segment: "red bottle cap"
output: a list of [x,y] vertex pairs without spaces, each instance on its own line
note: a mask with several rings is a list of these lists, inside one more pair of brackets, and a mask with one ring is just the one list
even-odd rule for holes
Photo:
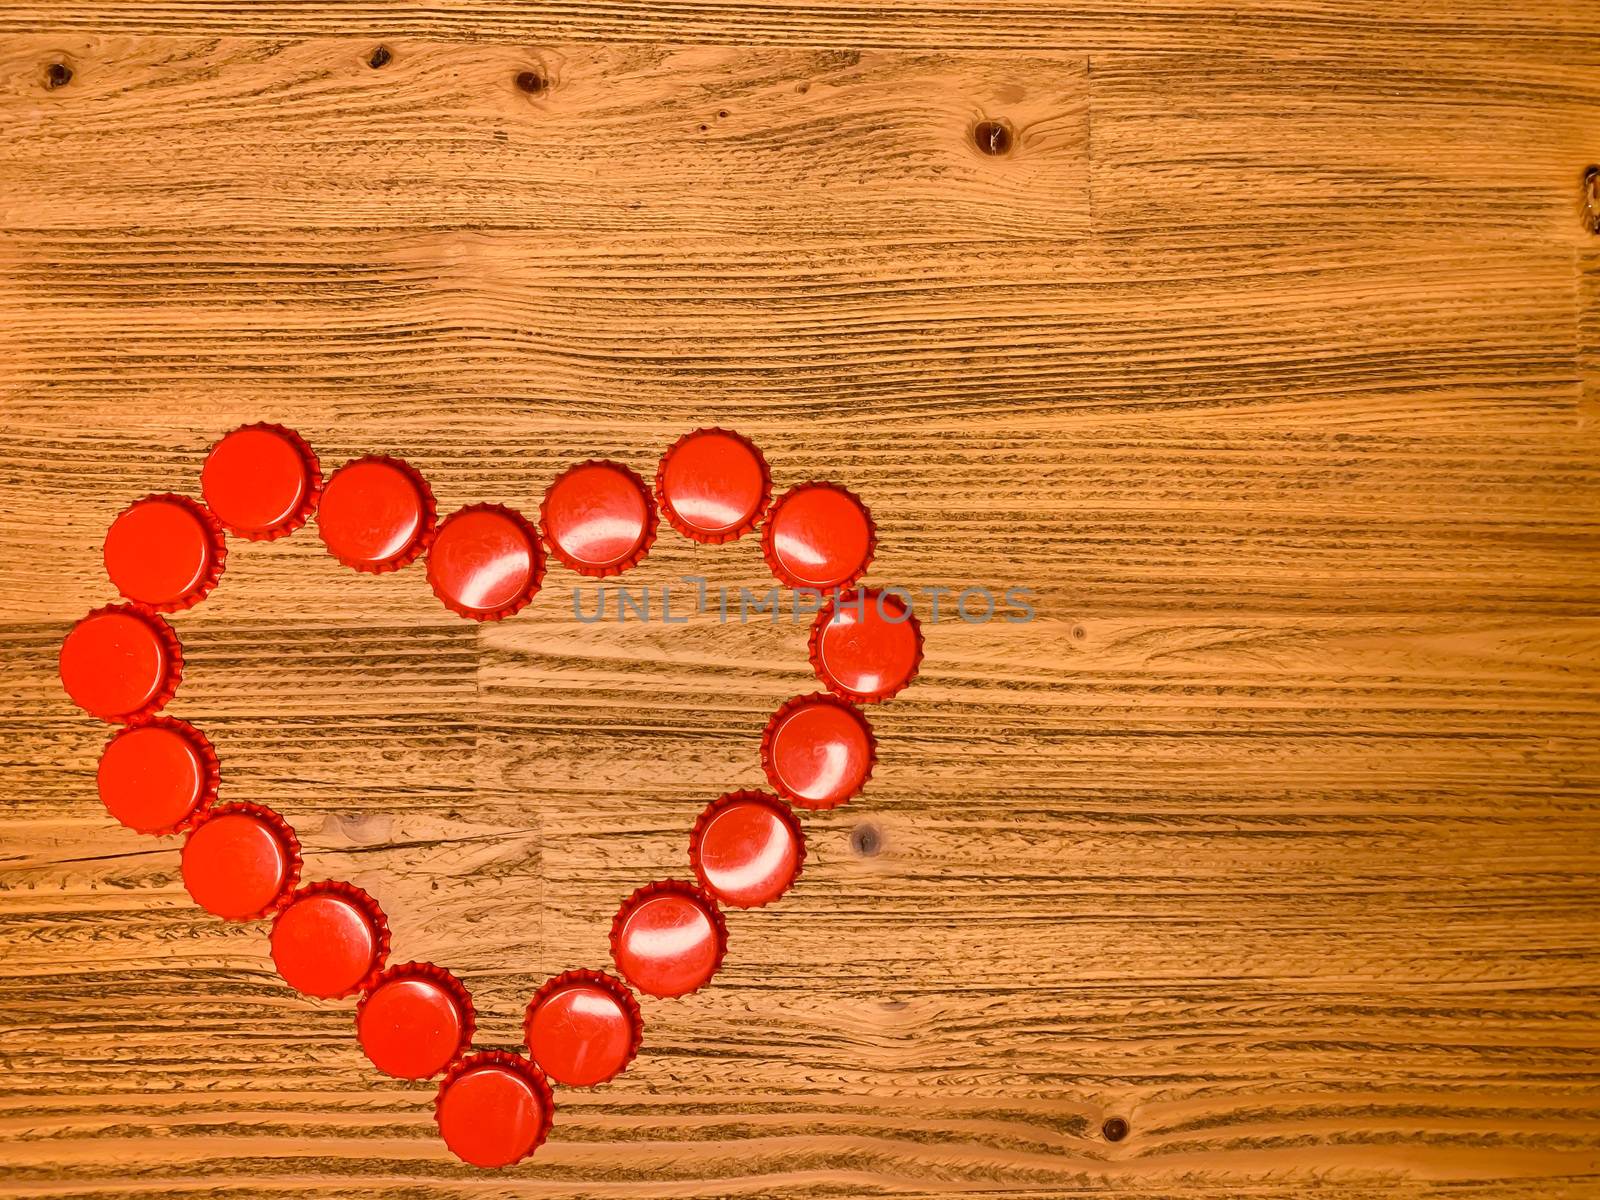
[[158,615],[136,606],[115,605],[93,610],[73,626],[64,639],[59,656],[59,675],[69,697],[88,713],[110,722],[133,722],[159,711],[172,697],[181,679],[183,658],[179,641],[168,623]]
[[188,497],[162,493],[134,502],[114,519],[104,543],[103,556],[109,579],[124,597],[162,612],[186,609],[205,597],[220,579],[227,554],[222,526],[208,510]]
[[758,448],[742,435],[718,428],[704,428],[683,436],[663,455],[655,478],[655,494],[661,511],[680,534],[701,543],[720,544],[737,538],[755,528],[771,497],[771,480],[767,463]]
[[389,948],[389,931],[380,907],[367,893],[349,883],[325,881],[301,887],[277,916],[271,932],[271,953],[280,974],[290,985],[305,994],[325,998],[342,998],[369,987],[381,970]]
[[334,472],[324,485],[318,511],[318,533],[336,560],[359,571],[376,574],[394,571],[414,561],[426,547],[434,531],[436,512],[432,491],[421,475],[406,462],[392,457],[374,456],[351,461]]
[[916,675],[924,650],[919,621],[898,595],[873,589],[864,589],[835,596],[816,616],[810,636],[810,660],[819,679],[834,693],[859,703],[883,701],[900,692]]
[[515,510],[495,505],[472,505],[456,511],[440,525],[429,548],[426,569],[431,588],[445,606],[460,615],[477,620],[499,620],[523,609],[539,589],[544,571],[544,558],[537,531]]
[[710,803],[697,820],[690,835],[690,863],[704,888],[723,903],[742,908],[760,907],[779,898],[790,888],[801,871],[805,856],[805,840],[799,823],[788,806],[775,797],[754,790],[729,793]]
[[181,867],[185,887],[198,905],[216,916],[241,921],[267,916],[288,902],[301,870],[300,846],[292,828],[274,811],[254,804],[233,804],[216,808],[192,830],[182,850]]
[[435,1106],[435,1118],[447,1147],[466,1163],[483,1168],[505,1167],[519,1162],[545,1142],[555,1106],[549,1084],[534,1065],[519,1055],[490,1051],[457,1061],[441,1083]]
[[791,587],[825,590],[850,586],[864,574],[873,557],[876,541],[875,527],[867,508],[853,492],[835,484],[809,481],[790,490],[773,504],[763,528],[763,554],[776,579]]
[[691,884],[670,880],[649,884],[637,890],[624,901],[614,919],[610,935],[613,958],[623,977],[639,991],[658,997],[676,997],[693,992],[708,982],[720,966],[727,947],[726,926],[713,898]]
[[614,1078],[634,1059],[641,1045],[643,1023],[638,1004],[624,983],[607,973],[574,969],[549,980],[537,990],[526,1011],[524,1030],[531,1057],[550,1078],[573,1087],[592,1087]]
[[876,760],[876,742],[865,716],[854,705],[823,692],[788,700],[775,712],[765,728],[761,743],[761,763],[775,791],[795,805],[815,810],[836,808],[860,792],[870,777]]
[[468,991],[454,975],[429,963],[410,963],[386,970],[359,1002],[356,1017],[358,1039],[369,1060],[381,1071],[396,1078],[421,1079],[437,1075],[468,1048],[475,1028],[475,1013]]
[[581,574],[598,578],[617,575],[641,561],[655,539],[657,520],[651,497],[640,477],[624,465],[613,461],[589,461],[566,470],[548,487],[541,509],[541,530],[550,549],[563,564]]
[[322,481],[316,455],[296,432],[278,425],[252,423],[225,435],[211,450],[202,468],[201,491],[210,510],[230,532],[250,540],[275,540],[302,526],[315,508]]
[[200,731],[184,721],[160,717],[118,731],[106,742],[97,771],[97,785],[102,804],[121,825],[145,834],[170,834],[183,830],[204,814],[216,797],[220,773],[217,757],[211,743]]

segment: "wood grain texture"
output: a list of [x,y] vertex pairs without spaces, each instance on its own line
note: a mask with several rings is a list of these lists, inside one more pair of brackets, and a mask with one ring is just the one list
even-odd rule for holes
[[1224,9],[1209,0],[1175,0],[1155,6],[1134,0],[1088,0],[1078,3],[1002,0],[981,6],[951,2],[882,5],[852,0],[787,0],[756,6],[717,0],[678,0],[674,4],[555,3],[550,0],[111,0],[7,0],[0,4],[0,32],[27,34],[131,33],[149,35],[363,36],[373,40],[408,36],[537,43],[568,40],[906,48],[1199,50],[1210,53],[1268,53],[1288,56],[1332,50],[1362,56],[1381,49],[1412,55],[1492,60],[1507,56],[1600,65],[1600,39],[1583,0],[1424,0],[1364,0],[1357,6],[1334,0],[1243,0]]
[[[1594,158],[1600,22],[1577,4],[1203,4],[875,8],[829,4],[613,6],[154,3],[0,4],[0,471],[0,1194],[33,1197],[1253,1197],[1581,1199],[1600,1192],[1600,557],[1600,471],[1593,444],[1600,357],[1600,253],[1577,219],[1578,183]],[[757,437],[780,485],[833,476],[867,497],[881,529],[876,583],[1031,589],[1033,623],[930,622],[924,676],[873,716],[882,762],[863,798],[806,820],[811,853],[799,888],[773,910],[732,914],[728,966],[700,996],[646,1003],[647,1049],[624,1077],[596,1093],[563,1092],[553,1140],[514,1174],[474,1173],[448,1156],[432,1131],[429,1088],[380,1079],[355,1048],[349,1005],[303,1001],[276,980],[261,930],[201,919],[176,878],[176,845],[115,828],[94,798],[93,767],[106,733],[61,697],[53,657],[69,621],[110,596],[97,556],[107,521],[149,490],[195,491],[204,449],[226,428],[260,418],[301,428],[330,466],[367,451],[403,453],[429,476],[443,509],[489,500],[529,510],[564,463],[609,454],[645,473],[678,433],[719,422]],[[436,958],[469,981],[486,1046],[515,1046],[525,999],[551,971],[605,963],[608,914],[637,883],[686,870],[686,830],[707,798],[763,782],[755,751],[768,713],[813,684],[796,624],[579,624],[559,566],[536,604],[503,626],[473,627],[442,610],[415,569],[369,580],[336,565],[309,529],[273,545],[235,544],[220,589],[178,620],[189,668],[173,712],[206,728],[222,752],[226,798],[272,804],[297,826],[313,877],[347,877],[380,897],[402,957]],[[629,584],[769,587],[755,544],[695,547],[667,533]],[[1012,123],[1010,153],[982,154],[971,131],[981,119]]]
[[[64,57],[81,63],[71,82],[39,101],[38,64],[63,56],[60,39],[28,38],[8,42],[0,71],[12,84],[0,112],[16,129],[0,167],[20,185],[0,209],[11,228],[101,229],[125,224],[132,204],[169,227],[537,228],[543,236],[662,233],[699,237],[721,233],[791,239],[801,234],[856,237],[1084,234],[1088,226],[1086,59],[1074,55],[864,54],[643,46],[488,47],[440,44],[399,47],[390,65],[372,70],[367,47],[344,41],[81,39]],[[1016,155],[985,155],[972,143],[971,126],[1002,104],[1022,131]],[[117,201],[103,190],[107,155],[123,160]],[[532,96],[514,82],[531,68],[543,86]]]
[[1574,197],[1587,163],[1573,155],[1600,120],[1600,72],[1557,62],[1500,60],[1484,72],[1413,55],[1305,58],[1284,72],[1250,58],[1223,59],[1201,52],[1190,54],[1105,54],[1094,57],[1095,141],[1093,181],[1101,227],[1109,230],[1237,228],[1242,222],[1259,233],[1278,228],[1380,237],[1449,224],[1502,239],[1526,232],[1549,242],[1592,237],[1573,217]]
[[1590,245],[1578,255],[1579,355],[1583,388],[1580,406],[1580,435],[1588,445],[1593,445],[1600,430],[1600,250]]

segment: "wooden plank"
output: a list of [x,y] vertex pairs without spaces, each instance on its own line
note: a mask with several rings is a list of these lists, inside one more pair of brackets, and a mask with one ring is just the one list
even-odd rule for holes
[[559,5],[539,0],[476,0],[446,4],[396,4],[383,0],[212,0],[198,4],[182,0],[9,0],[0,6],[0,32],[30,34],[53,31],[61,41],[81,34],[126,33],[202,36],[358,36],[405,53],[410,38],[453,38],[535,43],[559,40],[655,41],[826,46],[853,50],[868,47],[1200,51],[1217,55],[1244,52],[1285,54],[1389,52],[1434,58],[1475,56],[1488,63],[1519,55],[1593,64],[1600,62],[1600,40],[1582,0],[1466,0],[1420,6],[1396,0],[1364,0],[1358,8],[1332,0],[1246,0],[1220,8],[1209,0],[1176,0],[1156,6],[1121,0],[1090,0],[1072,4],[1004,0],[974,8],[945,0],[912,6],[867,5],[855,0],[788,0],[754,7],[694,0],[667,5]]
[[[1087,622],[1076,639],[1061,626],[934,626],[929,671],[906,703],[873,713],[883,761],[863,804],[806,820],[824,835],[794,906],[807,915],[763,935],[807,939],[814,921],[836,921],[886,942],[880,950],[829,938],[817,961],[852,971],[914,961],[926,948],[883,930],[980,910],[1002,923],[1101,921],[1104,905],[1157,921],[1123,934],[1142,946],[1176,910],[1208,927],[1213,967],[1252,974],[1258,925],[1289,919],[1281,906],[1404,903],[1414,930],[1436,916],[1440,927],[1407,951],[1421,981],[1432,956],[1474,946],[1520,956],[1524,945],[1485,935],[1593,901],[1589,892],[1561,890],[1588,872],[1599,825],[1585,801],[1599,780],[1583,741],[1597,708],[1595,622],[1269,620],[1200,626],[1187,618]],[[420,913],[478,908],[509,871],[536,871],[552,888],[516,926],[558,923],[592,955],[604,949],[591,909],[608,907],[641,876],[682,867],[684,829],[717,789],[761,785],[756,748],[766,716],[785,696],[812,688],[793,630],[692,623],[680,633],[636,625],[605,629],[554,619],[399,643],[394,629],[305,630],[290,624],[273,673],[250,672],[264,629],[198,630],[189,642],[214,673],[193,679],[178,708],[213,734],[223,757],[229,797],[271,804],[303,823],[312,858],[389,898],[400,929],[426,929],[423,953],[452,947],[478,969],[492,969],[505,929],[449,920],[422,926]],[[165,908],[176,898],[170,867],[139,851],[154,843],[108,827],[93,798],[92,767],[104,733],[66,715],[62,698],[21,696],[10,769],[58,762],[57,772],[29,780],[26,822],[12,826],[11,865],[35,887],[51,881],[79,902],[130,912],[130,891],[160,883]],[[59,969],[47,927],[86,945],[79,965],[93,968],[97,927],[67,928],[48,909],[25,905],[14,918],[47,922],[17,942],[16,968]],[[963,971],[975,982],[1025,969],[1039,987],[1077,969],[1065,960],[1025,965],[1035,946],[1021,938],[974,956]],[[1408,969],[1385,930],[1359,933],[1332,922],[1345,962],[1403,977]],[[25,628],[9,633],[7,651],[32,680],[46,677],[52,644]],[[879,827],[885,854],[862,858],[844,835],[863,819]],[[1063,648],[1066,656],[1016,675],[995,664],[1024,662],[1027,644]],[[1298,963],[1289,934],[1276,943],[1274,970],[1315,973],[1315,954]],[[1029,748],[1071,745],[1075,779]],[[1100,948],[1137,974],[1138,950]],[[969,862],[966,839],[990,847],[993,861]],[[206,927],[198,914],[176,912],[195,937]],[[481,638],[482,656],[450,657]]]
[[[1114,424],[1080,429],[1071,420],[1011,434],[911,425],[838,434],[763,421],[751,429],[770,456],[779,488],[814,477],[835,477],[862,493],[883,540],[870,579],[915,589],[926,610],[939,587],[947,619],[965,588],[989,588],[998,610],[1005,591],[1021,587],[1040,616],[1064,627],[1141,613],[1190,613],[1208,629],[1216,613],[1590,615],[1600,597],[1594,527],[1598,468],[1581,443],[1397,433],[1160,433]],[[118,405],[59,405],[58,423],[30,421],[0,434],[0,462],[15,520],[0,532],[0,612],[64,622],[113,599],[98,553],[114,515],[135,497],[162,489],[195,492],[206,445],[222,430],[263,417],[297,423],[333,466],[358,453],[399,451],[431,479],[443,511],[474,502],[506,503],[532,514],[561,466],[594,454],[615,455],[651,476],[655,455],[690,426],[723,418],[686,412],[680,422],[572,424],[567,418],[496,420],[490,407],[413,412],[360,432],[324,409],[243,395],[203,416],[172,401],[140,431],[125,424]],[[176,619],[205,642],[269,641],[274,621],[312,622],[301,643],[374,622],[399,630],[453,622],[416,573],[366,579],[337,564],[323,548],[314,528],[269,546],[235,542],[222,586],[201,609]],[[749,540],[712,550],[663,535],[628,585],[671,590],[676,615],[697,598],[699,577],[728,590],[736,617],[742,587],[754,601],[774,587],[757,544]],[[575,604],[594,615],[600,587],[554,565],[527,624],[570,621]],[[1025,626],[979,674],[1028,643]],[[190,679],[211,678],[208,654],[196,658]],[[40,571],[57,582],[48,595],[37,594]],[[330,703],[363,702],[343,689]],[[616,628],[613,584],[606,628]]]
[[1196,54],[1105,54],[1093,59],[1094,198],[1096,225],[1105,232],[1180,228],[1198,235],[1245,224],[1258,232],[1395,236],[1403,230],[1439,236],[1528,235],[1569,243],[1586,236],[1574,213],[1580,181],[1595,152],[1592,131],[1600,117],[1600,75],[1562,65],[1503,63],[1482,71],[1380,52],[1358,63],[1341,58],[1218,58]]
[[[1440,1114],[1429,1097],[1416,1092],[1375,1109],[1360,1095],[1320,1113],[1309,1113],[1290,1096],[1278,1114],[1211,1097],[1154,1112],[1162,1149],[1151,1155],[1095,1143],[1093,1119],[1080,1109],[983,1097],[941,1104],[890,1097],[871,1105],[824,1108],[744,1092],[677,1105],[646,1097],[620,1118],[589,1114],[582,1100],[571,1118],[572,1137],[525,1173],[535,1194],[642,1197],[653,1194],[636,1181],[642,1173],[660,1179],[673,1194],[721,1196],[815,1196],[818,1186],[856,1195],[918,1197],[982,1194],[1035,1198],[1103,1196],[1107,1180],[1127,1193],[1158,1196],[1292,1196],[1284,1187],[1316,1138],[1329,1138],[1341,1116],[1360,1115],[1372,1131],[1336,1150],[1339,1173],[1318,1192],[1343,1199],[1403,1197],[1579,1195],[1588,1178],[1582,1144],[1571,1132],[1589,1118],[1583,1108],[1513,1109],[1501,1117],[1484,1110],[1462,1122]],[[355,1190],[387,1197],[413,1196],[421,1185],[434,1195],[489,1197],[506,1194],[503,1188],[438,1159],[414,1115],[415,1105],[362,1103],[311,1092],[289,1092],[303,1116],[245,1107],[210,1123],[179,1111],[142,1118],[154,1125],[148,1142],[106,1175],[64,1195],[169,1194],[169,1166],[209,1173],[209,1195],[340,1195]],[[113,1106],[105,1116],[72,1120],[57,1142],[30,1158],[19,1185],[45,1179],[122,1116]],[[1543,1155],[1526,1150],[1526,1132],[1543,1118],[1553,1148]],[[1231,1166],[1218,1173],[1199,1165],[1208,1151]],[[1226,1136],[1210,1123],[1231,1115]],[[306,1193],[307,1172],[319,1181]],[[821,1162],[841,1164],[824,1174]]]
[[[1073,55],[871,54],[698,47],[563,45],[542,49],[533,66],[522,46],[421,44],[380,72],[365,65],[366,46],[344,39],[307,41],[122,38],[87,42],[72,82],[45,95],[26,85],[0,90],[0,169],[12,183],[0,204],[0,220],[13,229],[93,229],[127,223],[187,228],[290,225],[306,229],[360,229],[373,226],[536,227],[564,239],[614,233],[880,236],[888,228],[910,236],[1063,236],[1088,229],[1086,59]],[[0,59],[0,76],[23,78],[60,46],[53,38],[9,40]],[[1001,105],[1018,130],[1013,154],[980,153],[973,126]],[[518,76],[532,69],[539,77],[537,95],[518,88]]]
[[380,404],[400,431],[418,427],[447,398],[455,420],[497,421],[510,407],[523,420],[644,424],[705,418],[778,428],[848,428],[865,405],[894,421],[941,429],[1027,429],[1160,416],[1208,430],[1240,420],[1282,429],[1408,429],[1499,434],[1571,430],[1579,397],[1570,250],[1473,239],[1383,246],[1317,238],[1163,235],[1114,240],[909,242],[889,234],[865,247],[836,241],[575,239],[553,230],[493,234],[421,230],[324,239],[320,233],[106,230],[14,236],[0,252],[10,354],[0,370],[16,419],[93,421],[86,404],[116,405],[119,430],[162,422],[173,404],[226,417],[270,404],[287,413]]

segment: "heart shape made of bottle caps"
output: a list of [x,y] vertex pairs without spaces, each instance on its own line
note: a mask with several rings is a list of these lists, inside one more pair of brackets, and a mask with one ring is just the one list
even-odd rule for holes
[[[96,608],[67,631],[58,660],[63,687],[82,710],[119,727],[104,747],[96,776],[100,798],[115,820],[144,835],[184,835],[179,862],[183,883],[196,904],[225,921],[270,920],[270,953],[282,978],[306,996],[356,1000],[355,1025],[361,1049],[381,1072],[407,1080],[440,1077],[434,1115],[447,1146],[468,1164],[497,1168],[521,1161],[544,1143],[555,1113],[551,1085],[598,1087],[624,1070],[642,1048],[643,1020],[635,994],[683,997],[707,985],[722,964],[729,940],[723,910],[774,903],[795,883],[805,859],[805,837],[795,809],[832,809],[862,791],[876,762],[876,742],[862,706],[887,700],[913,681],[924,653],[920,625],[902,594],[859,586],[876,551],[876,527],[863,501],[835,482],[804,481],[774,500],[768,461],[749,438],[712,427],[685,434],[662,454],[652,488],[621,462],[594,459],[567,468],[545,490],[537,526],[511,507],[474,503],[440,520],[425,477],[400,458],[374,455],[347,462],[324,480],[317,456],[296,431],[252,423],[221,437],[200,467],[201,501],[175,492],[143,497],[117,514],[103,543],[106,573],[124,601]],[[770,714],[760,741],[760,761],[773,791],[730,791],[709,802],[688,833],[691,879],[651,881],[623,899],[609,926],[614,972],[577,967],[540,985],[526,1008],[522,1051],[471,1050],[476,1014],[468,990],[456,975],[430,962],[391,963],[388,923],[375,897],[343,880],[303,881],[301,843],[281,814],[251,803],[219,803],[222,763],[207,736],[192,724],[163,713],[182,681],[183,647],[168,618],[202,601],[224,576],[229,537],[262,542],[291,534],[313,517],[326,550],[357,573],[391,573],[425,557],[426,580],[441,603],[467,620],[502,621],[529,605],[542,586],[548,553],[580,576],[616,576],[642,561],[655,540],[659,515],[688,540],[719,545],[760,529],[763,555],[779,583],[825,595],[809,632],[809,663],[826,690],[792,697]]]

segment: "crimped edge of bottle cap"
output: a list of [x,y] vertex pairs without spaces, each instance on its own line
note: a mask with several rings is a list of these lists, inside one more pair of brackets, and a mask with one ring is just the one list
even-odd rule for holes
[[[545,550],[539,529],[517,510],[501,504],[477,503],[461,507],[444,518],[434,530],[428,548],[430,559],[425,571],[431,591],[447,609],[465,618],[480,621],[498,621],[516,614],[528,605],[541,588],[546,568]],[[532,550],[533,570],[529,584],[513,601],[490,610],[475,609],[459,604],[440,590],[431,570],[431,555],[440,534],[456,517],[477,512],[486,512],[504,516],[514,523],[527,539]]]
[[[805,834],[799,820],[788,803],[777,795],[759,790],[739,790],[725,793],[709,803],[698,816],[691,829],[689,855],[691,866],[702,888],[720,903],[742,909],[758,908],[774,903],[789,892],[802,874],[807,855]],[[702,847],[704,835],[712,820],[723,811],[743,803],[756,803],[774,813],[790,830],[793,835],[797,851],[795,867],[789,881],[778,894],[758,903],[747,904],[722,896],[709,880],[702,863]]]
[[[288,905],[295,895],[303,867],[302,848],[295,831],[279,813],[265,806],[249,802],[232,802],[209,809],[200,820],[195,821],[189,831],[190,836],[202,826],[210,821],[224,816],[238,814],[255,818],[270,827],[286,851],[288,863],[284,881],[274,898],[252,913],[238,917],[218,917],[234,923],[242,923],[274,916]],[[180,878],[181,874],[182,851],[180,851]],[[184,849],[189,845],[186,839]]]
[[629,1019],[631,1026],[630,1046],[624,1061],[611,1076],[590,1085],[562,1085],[576,1087],[599,1087],[621,1075],[634,1060],[642,1047],[643,1035],[643,1018],[641,1009],[631,990],[623,980],[606,972],[589,969],[569,969],[549,978],[536,990],[525,1009],[523,1025],[524,1041],[528,1048],[530,1058],[537,1064],[537,1056],[533,1043],[533,1022],[538,1009],[551,995],[570,986],[587,985],[600,988],[615,998]]
[[[763,731],[760,744],[760,758],[764,773],[776,793],[791,804],[810,811],[826,811],[841,807],[864,792],[877,764],[877,739],[865,712],[853,701],[829,691],[821,691],[793,697],[782,704],[773,712]],[[851,793],[834,802],[819,802],[799,795],[782,780],[778,772],[773,747],[778,728],[791,715],[798,710],[819,705],[842,709],[858,722],[865,733],[867,744],[867,767],[860,785]]]
[[[810,480],[791,487],[769,504],[762,526],[761,548],[764,560],[775,578],[782,584],[794,589],[830,592],[849,589],[855,586],[867,572],[875,556],[878,541],[876,525],[870,509],[858,494],[843,485],[829,481]],[[809,490],[830,490],[844,495],[860,508],[867,523],[868,542],[860,564],[847,578],[823,584],[797,579],[783,566],[776,553],[774,524],[784,504],[796,495]]]
[[[466,1055],[476,1031],[477,1015],[470,993],[463,982],[453,973],[432,963],[413,961],[384,968],[361,993],[354,1016],[358,1045],[361,1018],[372,996],[381,988],[391,982],[415,979],[423,979],[438,985],[447,993],[456,1005],[461,1018],[461,1031],[456,1051],[446,1065],[446,1071]],[[391,1078],[414,1078],[405,1076],[393,1076],[375,1063],[378,1070]]]
[[[645,558],[656,540],[659,520],[655,501],[650,488],[638,474],[625,464],[613,459],[588,459],[564,469],[549,485],[540,501],[539,531],[550,553],[565,566],[577,573],[592,578],[605,578],[619,575],[635,566]],[[551,534],[548,519],[548,500],[551,493],[570,475],[589,467],[603,467],[613,469],[627,477],[637,488],[645,503],[645,524],[638,544],[627,556],[615,563],[602,567],[586,563],[569,555]]]
[[[169,492],[151,494],[129,503],[112,519],[111,526],[141,504],[156,502],[172,504],[182,508],[199,520],[208,540],[210,552],[206,573],[195,586],[174,600],[157,602],[144,601],[128,595],[113,577],[110,582],[127,601],[160,613],[174,613],[190,608],[208,596],[220,581],[228,555],[224,527],[219,519],[206,505],[187,496]],[[112,575],[107,563],[108,579]],[[102,545],[102,562],[105,550]]]
[[[195,805],[185,817],[159,829],[133,830],[153,836],[166,836],[187,832],[205,820],[218,795],[221,779],[220,761],[213,745],[206,734],[189,722],[178,718],[157,715],[125,724],[113,732],[102,748],[101,759],[117,740],[137,730],[149,728],[165,729],[184,739],[200,757],[203,777],[201,794]],[[124,828],[134,828],[118,821]]]
[[76,621],[63,639],[63,647],[74,631],[94,618],[117,614],[129,614],[145,623],[160,640],[167,655],[167,667],[160,686],[152,697],[137,709],[126,713],[108,715],[92,712],[81,705],[68,693],[69,697],[81,710],[106,723],[126,725],[138,724],[157,714],[172,700],[182,679],[184,661],[181,643],[171,625],[162,615],[145,605],[134,603],[118,603],[95,608]]
[[437,526],[437,505],[431,487],[420,471],[406,460],[390,455],[364,455],[348,461],[332,472],[322,489],[324,493],[341,470],[361,464],[383,464],[393,467],[405,475],[415,488],[422,504],[422,520],[416,535],[408,546],[397,555],[379,564],[344,557],[323,538],[323,543],[329,554],[342,564],[364,574],[381,575],[391,573],[415,562],[430,546]]
[[677,895],[695,902],[707,912],[717,938],[717,954],[706,981],[695,988],[678,995],[688,995],[703,988],[720,970],[726,956],[728,941],[727,925],[715,897],[698,885],[674,879],[666,879],[641,886],[624,899],[613,918],[608,938],[613,960],[621,977],[628,978],[618,959],[623,925],[628,915],[647,900],[659,895]]
[[[221,522],[230,533],[250,541],[272,541],[284,537],[305,525],[317,508],[323,483],[319,459],[309,443],[294,429],[275,423],[255,422],[239,426],[218,439],[218,443],[232,434],[247,431],[263,431],[282,436],[303,462],[306,476],[306,492],[293,512],[283,520],[262,531],[244,530]],[[207,454],[207,462],[216,446],[215,442]]]
[[[501,1166],[506,1167],[516,1165],[540,1148],[545,1142],[552,1126],[555,1107],[553,1092],[547,1079],[538,1066],[525,1056],[505,1051],[491,1050],[463,1056],[454,1062],[441,1079],[436,1093],[434,1109],[435,1123],[443,1138],[442,1113],[443,1101],[450,1087],[459,1079],[473,1070],[488,1066],[500,1066],[520,1075],[529,1082],[540,1099],[542,1119],[540,1127],[528,1148],[515,1159]],[[451,1146],[451,1153],[461,1158]]]
[[298,901],[320,895],[335,895],[348,900],[360,908],[375,931],[376,939],[372,965],[367,973],[347,989],[331,996],[313,998],[333,1000],[344,999],[368,990],[384,969],[391,946],[391,937],[386,915],[376,900],[362,888],[345,881],[320,880],[297,887],[276,911],[274,925]]
[[[840,698],[860,704],[881,702],[890,699],[911,684],[919,675],[925,649],[925,641],[919,619],[908,603],[906,624],[910,625],[916,640],[915,656],[910,670],[905,679],[890,688],[863,694],[847,688],[830,676],[823,668],[820,645],[823,632],[836,614],[841,594],[836,590],[814,619],[808,639],[808,657],[815,674],[828,690]],[[859,592],[876,606],[880,596],[888,593],[889,589],[873,588],[853,588],[851,592]]]
[[[718,545],[733,541],[758,528],[771,505],[773,483],[769,465],[763,452],[750,438],[736,431],[712,425],[694,430],[679,437],[661,456],[654,479],[654,493],[658,510],[673,529],[686,538],[702,544]],[[708,532],[689,524],[678,515],[666,495],[665,478],[667,467],[673,455],[692,439],[709,433],[725,436],[742,443],[753,455],[759,467],[762,479],[761,497],[755,510],[737,526],[721,532]]]

